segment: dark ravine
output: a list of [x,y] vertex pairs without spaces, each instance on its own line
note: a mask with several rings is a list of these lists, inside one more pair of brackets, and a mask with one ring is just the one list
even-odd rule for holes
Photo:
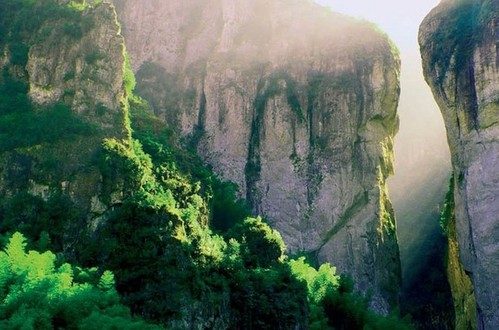
[[[451,285],[456,303],[457,328],[463,329],[472,324],[481,329],[497,329],[499,322],[499,287],[499,229],[497,217],[499,213],[499,108],[497,32],[499,25],[499,5],[497,1],[456,1],[448,0],[442,2],[426,17],[421,26],[419,36],[425,76],[444,117],[452,159],[454,179],[455,223],[451,222],[452,226],[449,237],[450,249],[449,270]],[[476,298],[476,319],[468,309]],[[472,283],[472,289],[465,283]]]
[[[400,279],[400,268],[394,217],[385,182],[392,171],[393,138],[398,128],[396,109],[399,95],[399,58],[392,44],[370,24],[339,15],[306,1],[273,1],[195,0],[166,2],[114,0],[138,78],[137,91],[149,100],[158,115],[185,137],[195,136],[198,153],[222,177],[237,184],[255,212],[265,214],[275,229],[281,232],[290,252],[313,252],[317,262],[332,262],[340,272],[350,274],[362,291],[372,290],[374,308],[385,313],[396,304]],[[141,73],[152,66],[155,71],[142,80]],[[168,91],[158,90],[151,81],[170,87]],[[205,121],[202,132],[198,130],[200,117]],[[365,204],[357,205],[360,195]]]

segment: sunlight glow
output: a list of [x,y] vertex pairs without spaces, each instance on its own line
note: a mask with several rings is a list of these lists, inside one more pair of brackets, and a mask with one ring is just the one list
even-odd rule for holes
[[421,21],[428,12],[440,2],[436,0],[403,1],[395,0],[351,0],[347,1],[343,0],[315,0],[316,3],[329,7],[334,11],[340,12],[351,16],[365,19],[375,23],[388,33],[402,51],[408,48],[413,48],[417,46],[416,41],[417,30]]
[[395,140],[395,175],[388,180],[391,198],[396,212],[403,278],[406,283],[413,280],[410,276],[417,273],[411,268],[416,264],[424,264],[424,253],[414,251],[427,251],[439,230],[434,217],[438,218],[438,203],[442,201],[447,188],[447,184],[450,173],[450,156],[447,144],[445,128],[439,110],[423,77],[421,60],[417,38],[419,26],[424,18],[440,1],[437,0],[402,1],[396,0],[314,0],[318,4],[330,7],[334,11],[373,22],[389,35],[399,49],[402,63],[401,74],[401,93],[399,105],[400,128]]

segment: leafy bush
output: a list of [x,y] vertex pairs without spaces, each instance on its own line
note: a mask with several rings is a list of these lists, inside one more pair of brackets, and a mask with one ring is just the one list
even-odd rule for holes
[[293,273],[297,278],[303,281],[307,284],[308,292],[308,301],[310,308],[310,319],[309,324],[311,329],[377,329],[381,330],[390,329],[414,329],[408,319],[401,319],[396,312],[386,317],[381,316],[369,310],[369,298],[362,295],[354,290],[354,282],[346,276],[339,276],[335,274],[336,269],[328,264],[321,265],[318,270],[314,269],[305,262],[305,257],[289,261]]
[[236,240],[241,241],[242,257],[248,268],[259,267],[269,267],[278,262],[283,260],[284,256],[285,246],[281,236],[278,232],[269,227],[260,217],[255,218],[248,218],[234,228],[232,235],[238,239]]
[[9,72],[7,68],[3,68],[2,73],[2,77],[0,81],[0,116],[11,113],[16,112],[25,112],[31,110],[31,104],[27,94],[28,90],[28,86],[25,82],[18,79],[14,79]]
[[24,66],[27,64],[28,58],[29,46],[25,44],[17,42],[18,43],[12,43],[9,48],[10,54],[10,63],[13,65],[17,65]]
[[277,264],[270,268],[257,268],[236,272],[230,279],[232,319],[231,328],[248,329],[290,329],[298,327],[307,327],[308,313],[306,297],[306,288],[304,284],[297,280],[287,264]]
[[134,94],[134,90],[136,86],[136,83],[135,76],[133,73],[131,66],[130,57],[128,53],[126,53],[125,56],[125,70],[123,80],[124,89],[125,89],[127,96],[132,97]]
[[104,58],[103,54],[101,54],[99,50],[96,49],[91,51],[86,54],[85,55],[85,61],[89,64],[91,65]]
[[16,232],[9,240],[4,252],[0,252],[0,296],[2,303],[0,307],[0,329],[55,329],[59,328],[74,329],[95,329],[96,324],[100,327],[127,329],[160,329],[160,327],[149,324],[131,317],[129,310],[119,302],[119,297],[114,288],[114,275],[108,271],[104,272],[96,285],[85,279],[91,277],[93,272],[81,269],[74,269],[68,264],[56,265],[56,256],[50,251],[40,253],[32,250],[26,253],[26,244],[24,236]]
[[79,136],[90,136],[98,132],[98,128],[92,124],[84,121],[73,114],[70,108],[62,104],[57,104],[49,108],[38,111],[18,111],[8,114],[0,116],[0,152],[11,150],[15,148],[31,146],[43,143],[49,143],[57,141],[61,139],[68,139],[75,138]]
[[45,240],[44,235],[50,236],[50,248],[58,252],[63,250],[63,238],[66,230],[69,223],[77,224],[82,223],[83,216],[78,208],[77,209],[68,196],[60,195],[53,195],[46,201],[40,197],[22,192],[0,202],[0,231],[4,233],[7,232],[22,231],[31,242],[39,242]]
[[76,39],[78,39],[82,37],[83,36],[83,32],[81,27],[77,24],[73,23],[64,23],[63,28],[63,32],[67,35]]

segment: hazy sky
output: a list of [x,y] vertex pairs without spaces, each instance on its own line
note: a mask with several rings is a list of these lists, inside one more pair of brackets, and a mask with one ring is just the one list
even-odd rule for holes
[[341,12],[351,16],[363,18],[373,22],[380,26],[384,31],[388,33],[402,51],[417,49],[417,31],[420,23],[426,14],[439,3],[439,0],[420,0],[412,1],[390,0],[314,0],[319,4],[331,7],[335,11]]

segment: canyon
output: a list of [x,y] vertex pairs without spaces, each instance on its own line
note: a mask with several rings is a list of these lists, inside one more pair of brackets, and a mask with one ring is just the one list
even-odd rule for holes
[[[344,319],[329,311],[338,307],[325,298],[341,301],[355,289],[369,298],[351,298],[345,325],[352,310],[371,310],[386,316],[400,304],[401,272],[396,220],[386,181],[394,172],[394,140],[399,128],[400,58],[396,45],[373,24],[334,12],[307,0],[189,0],[97,1],[45,0],[38,2],[6,0],[0,20],[0,242],[15,231],[24,231],[30,246],[53,250],[61,260],[113,270],[119,292],[132,313],[167,327],[189,328],[227,328],[239,324],[304,329],[314,322],[335,326]],[[499,6],[497,0],[443,0],[421,23],[419,39],[424,75],[443,114],[452,161],[453,176],[440,218],[447,246],[437,253],[445,266],[454,304],[456,329],[495,329],[499,323],[498,283],[499,265],[499,88],[498,48]],[[317,272],[328,278],[330,290],[319,300],[310,283]],[[426,186],[439,183],[413,179],[405,190],[423,201]],[[407,196],[397,196],[415,216],[433,218],[439,210],[412,210]],[[415,258],[405,271],[413,277],[426,271]],[[404,241],[417,240],[416,232],[404,235]],[[266,303],[278,312],[270,316]],[[341,279],[335,273],[349,276],[353,281]],[[106,288],[115,285],[109,274]],[[408,324],[394,318],[404,328]]]

